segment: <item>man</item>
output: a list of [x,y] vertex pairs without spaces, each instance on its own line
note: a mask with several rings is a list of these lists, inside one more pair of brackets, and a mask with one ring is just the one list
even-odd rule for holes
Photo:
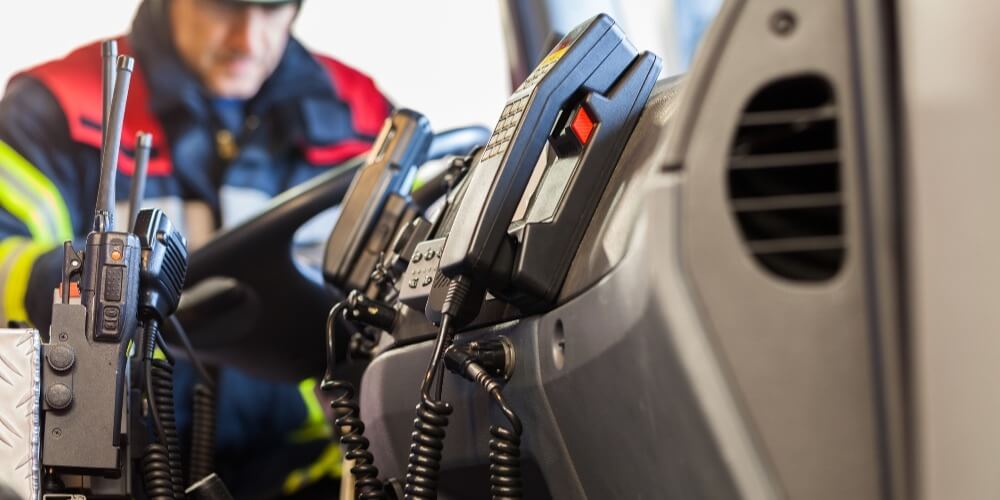
[[[302,0],[145,0],[139,8],[128,37],[119,39],[119,52],[137,58],[130,91],[116,188],[118,200],[126,200],[134,164],[130,155],[135,134],[141,130],[155,134],[146,189],[147,205],[162,207],[187,236],[192,248],[200,245],[216,230],[247,218],[274,195],[368,149],[388,113],[389,104],[368,77],[332,59],[312,55],[288,33]],[[99,44],[91,44],[61,59],[32,68],[12,78],[0,107],[0,321],[29,321],[42,330],[48,326],[54,289],[60,278],[63,240],[83,238],[90,229],[99,175],[101,105]],[[232,371],[223,371],[220,387],[220,442],[232,444],[231,454],[240,455],[252,434],[254,446],[268,448],[277,435],[316,413],[315,402],[304,404],[296,387],[252,381]],[[119,230],[126,228],[123,215],[117,216]]]

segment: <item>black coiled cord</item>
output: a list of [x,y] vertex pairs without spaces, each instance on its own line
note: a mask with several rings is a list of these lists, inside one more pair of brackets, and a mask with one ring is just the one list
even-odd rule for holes
[[327,368],[320,387],[325,392],[339,395],[332,400],[331,406],[336,416],[335,425],[341,433],[340,442],[347,451],[345,458],[354,460],[354,466],[350,469],[355,481],[356,498],[364,500],[385,500],[384,485],[378,478],[378,470],[374,463],[374,456],[369,450],[369,440],[363,436],[365,426],[360,417],[360,409],[355,397],[356,389],[349,382],[333,379],[333,368],[335,364],[335,322],[347,309],[347,304],[340,302],[331,309],[327,321],[327,343],[326,347],[327,361]]
[[510,407],[503,396],[500,384],[484,369],[473,362],[474,365],[470,371],[474,382],[485,390],[509,421],[510,427],[494,425],[490,428],[491,439],[489,443],[490,451],[490,481],[493,500],[511,500],[523,498],[523,491],[521,477],[520,454],[520,438],[523,428],[520,420]]
[[142,469],[146,495],[149,500],[173,500],[175,496],[167,448],[160,443],[151,443],[145,448],[142,460]]
[[[493,500],[515,500],[523,497],[520,460],[520,444],[523,427],[519,418],[504,398],[501,386],[481,363],[492,361],[491,365],[495,368],[502,368],[501,373],[509,372],[513,358],[503,358],[489,357],[490,350],[482,350],[473,343],[464,348],[454,347],[448,350],[445,355],[445,363],[448,369],[473,382],[484,390],[501,411],[510,423],[509,427],[495,425],[490,427],[490,476],[491,492]],[[498,361],[507,366],[495,366]]]
[[404,492],[406,499],[437,499],[438,481],[448,417],[454,411],[450,404],[442,401],[423,399],[416,407],[417,415],[414,421],[415,431],[411,434],[412,441],[408,462]]
[[520,435],[510,428],[494,425],[490,429],[491,439],[489,443],[490,453],[490,475],[491,493],[494,500],[519,499],[523,497],[523,490],[521,478],[520,453]]
[[147,324],[146,339],[146,347],[144,363],[147,395],[160,444],[147,446],[145,452],[155,455],[143,460],[144,465],[148,463],[151,469],[148,473],[144,469],[144,476],[159,477],[163,461],[161,455],[165,449],[174,498],[184,499],[184,488],[179,436],[177,432],[173,398],[173,366],[166,360],[152,359],[159,334],[159,323],[151,319]]
[[[189,459],[188,480],[188,486],[192,485],[214,472],[215,441],[216,425],[216,410],[215,379],[201,362],[183,326],[175,316],[171,316],[167,319],[176,336],[180,341],[188,355],[190,360],[200,377],[200,381],[193,386],[192,423],[192,430]],[[166,347],[162,336],[158,336],[157,342],[166,353]]]
[[330,404],[337,416],[335,423],[336,427],[341,430],[340,442],[347,451],[344,457],[354,461],[351,472],[355,480],[356,497],[365,500],[385,500],[384,485],[378,478],[378,470],[374,463],[374,456],[369,450],[369,440],[363,436],[365,428],[364,422],[359,418],[359,406],[355,399],[355,389],[351,383],[340,380],[324,380],[320,387],[324,392],[340,394]]
[[180,441],[176,426],[176,419],[173,401],[173,368],[166,360],[153,360],[151,370],[153,391],[150,400],[154,414],[158,414],[162,429],[158,430],[160,442],[167,450],[175,498],[184,498],[183,472],[180,447]]
[[214,450],[215,432],[216,400],[214,391],[204,384],[198,383],[194,385],[193,395],[192,427],[189,464],[189,485],[197,482],[214,472]]
[[404,491],[406,500],[436,499],[437,495],[440,467],[448,418],[453,410],[451,405],[441,400],[443,379],[437,389],[435,396],[430,395],[435,380],[441,371],[441,362],[444,351],[451,345],[453,337],[451,326],[452,316],[445,314],[442,318],[441,327],[432,356],[421,387],[421,400],[416,409],[417,413],[414,422],[415,429],[411,436],[412,441],[408,462]]

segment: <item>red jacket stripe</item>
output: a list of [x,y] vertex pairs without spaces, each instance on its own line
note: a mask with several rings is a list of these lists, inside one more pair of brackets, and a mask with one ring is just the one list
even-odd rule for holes
[[[29,69],[15,76],[29,75],[43,83],[55,97],[66,117],[70,135],[75,141],[101,149],[101,110],[102,106],[101,71],[101,52],[100,43],[96,42],[77,49],[62,59],[49,62]],[[122,148],[133,152],[137,133],[148,132],[153,134],[153,153],[150,158],[148,172],[150,176],[163,176],[171,173],[170,149],[160,123],[148,108],[148,91],[141,68],[137,65],[131,79],[122,133]],[[134,172],[134,159],[123,151],[119,155],[119,170],[127,176]],[[121,36],[117,41],[120,53],[129,53],[127,39]]]
[[[75,50],[62,59],[45,63],[18,74],[14,78],[28,75],[40,81],[53,94],[66,116],[72,140],[101,149],[101,54],[100,41]],[[126,175],[134,173],[134,159],[123,151],[133,151],[136,134],[141,131],[153,133],[153,150],[148,169],[149,176],[166,176],[172,172],[170,148],[160,123],[149,108],[148,90],[140,65],[136,65],[131,81],[123,127],[123,149],[119,157],[119,170]],[[348,104],[355,132],[365,135],[377,136],[389,112],[388,103],[368,76],[331,58],[314,55],[332,81],[337,97]],[[341,162],[368,150],[372,144],[366,141],[351,139],[328,145],[305,145],[303,153],[307,162],[314,165],[328,165]],[[117,39],[120,53],[130,53],[126,36]]]
[[364,74],[336,60],[325,56],[315,55],[315,57],[327,71],[333,83],[334,89],[338,98],[347,103],[351,111],[353,125],[358,133],[376,137],[389,113],[388,103],[371,78]]

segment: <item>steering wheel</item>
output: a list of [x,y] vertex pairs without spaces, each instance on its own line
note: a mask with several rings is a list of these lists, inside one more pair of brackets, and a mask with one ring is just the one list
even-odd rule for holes
[[[183,300],[177,314],[200,355],[210,362],[236,366],[253,374],[270,378],[296,380],[322,372],[325,365],[324,338],[326,317],[333,304],[343,296],[341,292],[322,282],[321,274],[303,267],[293,255],[293,238],[299,227],[321,212],[340,203],[346,193],[355,174],[365,161],[363,155],[349,160],[323,174],[275,197],[266,210],[251,219],[220,234],[191,255]],[[428,161],[451,155],[465,154],[488,139],[490,130],[476,126],[449,130],[435,135],[427,157]]]

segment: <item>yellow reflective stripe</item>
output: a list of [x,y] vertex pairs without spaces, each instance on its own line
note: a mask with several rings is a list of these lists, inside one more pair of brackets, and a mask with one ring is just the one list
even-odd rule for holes
[[25,223],[35,240],[56,243],[71,239],[73,235],[70,215],[65,203],[54,184],[20,154],[4,142],[0,140],[0,204],[20,220]]
[[[34,238],[40,241],[54,242],[56,237],[44,213],[29,196],[24,193],[21,186],[10,175],[0,175],[0,205],[19,220],[24,223]],[[0,171],[1,174],[6,174],[9,172]]]
[[0,328],[6,327],[8,320],[5,306],[8,287],[7,286],[7,277],[17,256],[21,251],[31,241],[22,237],[9,237],[0,241]]
[[27,321],[28,317],[24,302],[32,266],[39,255],[51,249],[53,245],[29,240],[21,237],[11,237],[0,242],[0,296],[0,325],[4,326],[10,321]]
[[315,378],[310,378],[301,381],[298,386],[301,398],[306,408],[307,414],[306,418],[302,425],[291,434],[291,440],[296,443],[300,443],[320,439],[329,439],[332,435],[332,429],[322,409],[321,404],[316,395],[315,390],[317,382]]
[[419,177],[417,177],[412,184],[410,191],[412,192],[417,190],[424,186],[427,182],[427,180]]
[[284,495],[291,495],[310,485],[314,484],[325,477],[340,478],[342,474],[342,454],[339,444],[331,442],[314,463],[306,467],[294,470],[287,476],[282,489]]
[[324,414],[320,403],[315,393],[315,390],[317,382],[315,378],[309,378],[301,381],[298,386],[299,391],[307,410],[307,422],[325,422]]

